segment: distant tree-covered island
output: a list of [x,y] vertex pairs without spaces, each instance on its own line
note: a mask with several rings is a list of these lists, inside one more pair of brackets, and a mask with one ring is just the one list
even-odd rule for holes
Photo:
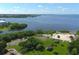
[[19,30],[23,29],[27,27],[27,24],[21,23],[13,23],[9,22],[4,25],[0,25],[0,30]]
[[34,14],[0,14],[0,18],[22,18],[31,17],[35,17],[40,15]]

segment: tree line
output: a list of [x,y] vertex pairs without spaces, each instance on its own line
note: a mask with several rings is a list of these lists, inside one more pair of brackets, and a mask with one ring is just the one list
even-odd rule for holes
[[39,15],[36,14],[0,14],[0,18],[22,18],[31,17],[35,17]]

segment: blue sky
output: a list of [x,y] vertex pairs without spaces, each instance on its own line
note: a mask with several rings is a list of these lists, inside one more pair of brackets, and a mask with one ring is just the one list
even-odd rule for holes
[[0,14],[79,14],[79,4],[77,3],[69,3],[71,4],[65,3],[0,3]]

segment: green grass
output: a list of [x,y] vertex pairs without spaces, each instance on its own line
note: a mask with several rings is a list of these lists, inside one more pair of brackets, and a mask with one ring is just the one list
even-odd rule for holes
[[[24,53],[27,55],[52,55],[53,53],[53,51],[51,51],[51,52],[46,50],[42,51],[38,51],[34,50],[32,51]],[[51,45],[53,41],[52,39],[48,39],[44,40],[41,40],[41,41],[45,47],[47,47]]]
[[[68,53],[68,47],[69,43],[67,42],[62,42],[62,41],[59,43],[55,43],[53,39],[49,39],[49,38],[45,40],[41,40],[41,41],[45,47],[51,46],[53,43],[57,45],[58,46],[53,47],[52,45],[53,49],[52,51],[48,51],[45,49],[44,51],[40,51],[32,50],[34,51],[25,52],[24,55],[54,55],[54,52],[56,52],[60,55],[67,55]],[[18,45],[14,45],[16,46],[7,46],[7,49],[14,48],[19,52],[20,52],[20,46]]]
[[58,46],[54,48],[53,53],[56,52],[60,55],[64,55],[68,54],[68,43],[66,42],[61,42],[61,43],[57,45]]
[[[32,51],[24,53],[27,55],[48,55],[46,54],[51,55],[54,53],[46,50],[42,51],[36,51],[34,50]],[[49,39],[45,40],[41,40],[45,47],[50,46],[51,45],[53,40]],[[16,45],[12,46],[7,46],[6,50],[7,49],[15,48],[19,53],[20,51],[20,46],[19,45]]]
[[38,39],[42,42],[45,47],[49,46],[53,43],[53,39],[41,37],[35,36],[34,37]]
[[54,53],[46,50],[42,51],[37,51],[33,50],[35,51],[26,52],[25,55],[52,55]]
[[43,43],[45,47],[49,46],[53,43],[53,39],[46,39],[48,40],[43,40],[42,43]]
[[[40,51],[34,51],[36,50],[32,51],[28,52],[29,53],[26,52],[27,55],[54,55],[54,52],[56,52],[60,55],[67,55],[68,53],[68,44],[70,43],[66,42],[61,42],[55,47],[54,47],[52,51],[46,51],[48,50]],[[50,40],[43,41],[44,45],[46,46],[50,46],[53,42],[53,41],[49,39]]]
[[9,27],[0,27],[1,32],[2,31],[9,30]]

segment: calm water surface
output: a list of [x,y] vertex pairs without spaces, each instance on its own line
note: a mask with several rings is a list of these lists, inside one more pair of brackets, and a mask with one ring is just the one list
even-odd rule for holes
[[25,29],[30,30],[36,30],[40,29],[45,30],[66,30],[75,31],[79,30],[79,15],[54,15],[50,14],[52,15],[42,15],[35,17],[21,18],[2,18],[4,19],[8,22],[15,22],[20,23],[24,23],[28,24],[28,27]]

